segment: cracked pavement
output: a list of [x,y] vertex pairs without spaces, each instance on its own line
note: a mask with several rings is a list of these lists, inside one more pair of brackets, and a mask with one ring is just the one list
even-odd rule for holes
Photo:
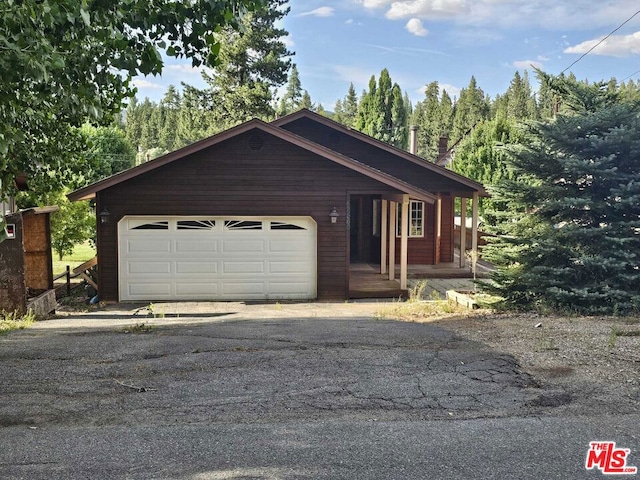
[[532,402],[543,393],[529,373],[523,372],[512,357],[460,338],[440,326],[363,318],[267,318],[248,321],[231,315],[193,323],[187,318],[155,324],[148,333],[124,333],[125,328],[103,322],[99,328],[55,328],[55,322],[42,322],[48,327],[18,332],[0,340],[0,366],[1,386],[0,425],[163,425],[179,423],[202,423],[267,422],[297,419],[334,419],[343,417],[378,420],[491,417],[520,414],[531,409]]
[[633,452],[629,465],[639,465],[638,414],[567,416],[560,407],[574,401],[569,394],[539,384],[512,356],[458,334],[445,323],[409,323],[375,318],[377,304],[256,304],[181,304],[151,319],[144,308],[118,306],[37,323],[29,329],[0,337],[0,473],[3,479],[97,478],[122,479],[425,479],[529,478],[562,479],[601,478],[600,472],[584,470],[584,456],[590,440],[613,439]]

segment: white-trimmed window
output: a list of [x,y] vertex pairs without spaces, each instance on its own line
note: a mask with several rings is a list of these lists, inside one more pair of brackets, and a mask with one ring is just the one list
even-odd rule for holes
[[[409,202],[409,221],[408,225],[409,229],[408,233],[408,237],[424,237],[424,229],[425,205],[423,201],[411,200]],[[397,219],[396,236],[401,238],[402,212],[402,203],[397,203]]]

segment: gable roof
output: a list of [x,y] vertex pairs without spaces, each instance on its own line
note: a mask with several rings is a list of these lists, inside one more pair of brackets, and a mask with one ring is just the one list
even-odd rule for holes
[[150,161],[113,175],[69,194],[68,198],[72,201],[84,200],[94,198],[96,193],[193,154],[252,130],[257,129],[325,158],[419,199],[432,203],[437,200],[437,196],[390,174],[374,168],[359,161],[339,153],[279,127],[273,124],[269,124],[257,119],[253,119],[242,124],[174,151]]
[[385,151],[401,159],[409,162],[423,168],[427,171],[454,181],[478,192],[480,196],[489,196],[482,184],[476,181],[447,169],[435,163],[430,162],[420,157],[345,126],[333,120],[306,109],[303,109],[271,122],[271,124],[279,127],[283,127],[304,118],[323,125],[367,144]]

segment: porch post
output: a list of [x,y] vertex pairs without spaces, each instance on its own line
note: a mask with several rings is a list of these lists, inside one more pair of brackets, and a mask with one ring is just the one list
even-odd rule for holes
[[380,274],[387,274],[387,238],[388,228],[387,224],[388,216],[388,204],[387,200],[383,199],[381,201],[381,222],[380,226],[381,244],[381,249]]
[[407,268],[408,246],[409,213],[409,196],[403,194],[401,224],[401,248],[400,271],[400,288],[404,290],[407,289]]
[[442,224],[442,200],[440,194],[438,194],[438,198],[436,204],[436,246],[437,244],[435,263],[440,264],[442,243],[441,244]]
[[396,209],[396,202],[392,201],[389,201],[389,237],[388,241],[389,247],[389,273],[389,280],[395,280],[395,243]]
[[464,268],[466,264],[466,223],[467,205],[467,201],[466,197],[461,197],[461,214],[460,237],[460,249],[459,264],[460,268]]
[[478,204],[479,200],[478,191],[473,193],[472,218],[472,251],[474,255],[477,254],[478,246]]

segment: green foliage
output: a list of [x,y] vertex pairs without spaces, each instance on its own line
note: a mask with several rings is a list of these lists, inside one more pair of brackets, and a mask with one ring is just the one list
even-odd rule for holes
[[113,126],[107,127],[96,127],[86,124],[82,126],[81,131],[89,147],[88,151],[85,154],[87,158],[86,166],[87,171],[83,172],[87,182],[93,182],[127,169],[133,166],[135,161],[135,151],[126,137],[125,133],[119,128]]
[[350,128],[354,128],[358,110],[358,98],[352,82],[349,87],[347,95],[345,96],[343,100],[338,100],[334,109],[334,119],[338,122]]
[[212,133],[223,130],[253,118],[268,120],[275,116],[274,102],[275,90],[287,82],[287,73],[291,67],[290,57],[294,54],[288,50],[282,39],[287,35],[286,30],[275,26],[288,14],[287,0],[267,0],[265,5],[244,17],[242,21],[242,34],[228,28],[222,30],[214,36],[220,45],[219,62],[213,75],[203,75],[210,86],[206,93],[210,102],[203,107],[213,113]]
[[561,100],[563,113],[554,120],[529,125],[525,139],[509,159],[514,177],[501,180],[493,191],[497,203],[503,207],[500,237],[485,249],[484,257],[499,266],[487,288],[503,296],[507,304],[517,308],[538,308],[592,314],[626,314],[637,312],[640,306],[640,181],[640,108],[637,102],[622,102],[602,84],[593,85],[563,78],[545,76]]
[[131,84],[132,77],[138,74],[161,74],[163,63],[159,50],[164,50],[169,56],[190,58],[193,65],[214,64],[219,46],[215,33],[222,26],[236,26],[239,15],[262,5],[259,0],[177,2],[168,0],[158,0],[151,5],[147,0],[128,0],[124,2],[110,2],[66,0],[5,0],[0,7],[0,171],[3,190],[1,196],[12,193],[13,179],[19,174],[26,174],[31,187],[39,191],[55,191],[66,185],[84,168],[77,153],[83,151],[82,138],[71,127],[78,127],[88,120],[107,125],[120,110],[124,99],[134,94],[135,89]]
[[447,137],[451,134],[451,126],[453,111],[453,106],[450,98],[444,90],[441,96],[438,82],[430,82],[425,89],[425,99],[417,104],[412,116],[412,123],[418,127],[418,155],[430,161],[436,162],[438,155],[440,137],[444,136]]
[[285,93],[281,100],[278,112],[278,116],[284,116],[299,110],[302,99],[302,88],[297,67],[294,63],[291,68]]
[[17,330],[26,329],[37,319],[30,309],[25,315],[21,315],[16,312],[7,312],[3,310],[0,313],[0,335],[5,335],[12,331]]
[[52,248],[61,261],[64,255],[69,255],[73,252],[75,245],[89,241],[94,241],[96,220],[94,212],[91,209],[89,202],[70,202],[66,197],[66,191],[56,194],[51,194],[43,199],[45,204],[54,205],[58,206],[59,210],[51,214],[51,232]]
[[388,70],[383,69],[377,82],[374,75],[370,79],[368,92],[364,92],[361,98],[354,126],[357,130],[380,140],[391,144],[399,148],[406,149],[408,138],[408,113],[401,90],[397,83],[392,83]]
[[[508,167],[507,159],[509,154],[509,148],[522,141],[522,134],[515,122],[504,117],[499,117],[492,120],[484,120],[479,122],[471,132],[459,144],[456,149],[454,159],[450,167],[455,172],[478,181],[487,186],[495,185],[503,179],[512,178],[512,172]],[[488,224],[495,224],[495,206],[492,198],[480,198],[480,213]]]
[[455,142],[461,139],[480,121],[489,118],[490,112],[490,106],[489,101],[485,96],[483,91],[477,85],[476,79],[472,76],[470,80],[469,85],[461,90],[459,98],[455,106],[454,111],[451,137]]

